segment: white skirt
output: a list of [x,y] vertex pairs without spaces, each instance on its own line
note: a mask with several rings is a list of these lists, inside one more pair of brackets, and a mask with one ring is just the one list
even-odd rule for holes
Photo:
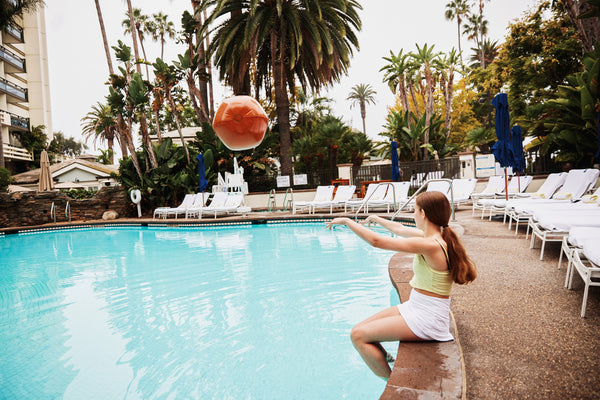
[[412,289],[409,300],[397,306],[400,313],[413,333],[420,338],[424,340],[443,341],[455,340],[450,333],[450,299],[438,298],[422,294]]

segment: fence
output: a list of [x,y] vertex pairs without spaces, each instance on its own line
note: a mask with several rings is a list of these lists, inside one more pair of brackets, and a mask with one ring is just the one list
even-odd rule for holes
[[[458,157],[448,157],[448,158],[437,160],[431,160],[412,162],[403,162],[399,163],[399,167],[401,175],[401,181],[411,181],[415,186],[419,186],[426,174],[430,172],[443,171],[443,177],[451,179],[458,178],[460,173],[460,162]],[[353,179],[352,183],[359,187],[363,181],[391,180],[391,165],[381,165],[361,166],[356,173],[352,172]]]

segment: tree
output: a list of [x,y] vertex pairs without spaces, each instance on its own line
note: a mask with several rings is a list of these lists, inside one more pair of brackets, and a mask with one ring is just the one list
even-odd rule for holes
[[[496,58],[499,52],[499,47],[497,41],[492,42],[489,38],[485,38],[482,45],[483,51],[478,48],[470,48],[474,52],[469,59],[471,63],[470,68],[475,68],[482,67],[485,65],[489,66]],[[483,61],[481,58],[483,54]]]
[[28,0],[10,1],[6,0],[1,2],[0,3],[0,30],[3,30],[10,25],[17,24],[17,18],[21,16],[24,13],[31,13],[36,11],[39,7],[43,6],[44,2],[43,0]]
[[46,127],[43,125],[38,125],[36,126],[32,126],[30,131],[18,131],[17,135],[22,146],[26,149],[33,154],[33,166],[37,168],[40,164],[40,156],[41,152],[47,148],[48,143],[48,138],[45,132]]
[[[144,61],[148,61],[144,46],[144,42],[145,34],[153,31],[152,21],[150,21],[147,15],[142,14],[141,10],[137,8],[133,8],[130,14],[129,10],[124,13],[126,18],[122,21],[122,25],[125,29],[124,33],[132,35],[136,57],[136,61],[140,59],[137,53],[137,44],[136,35],[139,41],[144,57]],[[150,80],[149,74],[148,65],[146,64],[147,79]],[[130,0],[127,1],[130,5]],[[138,68],[138,72],[140,72]]]
[[149,26],[151,35],[155,41],[159,41],[161,45],[161,54],[160,58],[163,59],[164,53],[164,46],[166,42],[166,37],[173,39],[175,36],[175,31],[173,22],[168,20],[168,16],[160,12],[153,15],[153,23]]
[[403,50],[401,49],[396,56],[390,49],[390,57],[383,57],[383,59],[390,63],[380,69],[380,72],[385,72],[383,81],[386,82],[393,93],[398,92],[403,108],[406,112],[411,110],[409,102],[407,84],[407,77],[412,66],[408,61],[409,55],[407,54],[403,54]]
[[597,42],[600,41],[600,1],[596,0],[564,0],[564,7],[573,25],[576,29],[584,52],[589,52],[593,50]]
[[290,127],[290,108],[289,93],[295,86],[296,79],[303,87],[308,86],[314,90],[335,82],[348,68],[353,48],[359,48],[355,31],[360,30],[361,22],[357,11],[362,8],[356,0],[330,0],[310,1],[269,0],[246,2],[234,0],[204,0],[201,5],[202,9],[214,8],[205,24],[204,31],[219,18],[224,18],[215,31],[210,49],[215,58],[215,64],[220,67],[221,78],[236,88],[238,82],[243,82],[247,71],[252,71],[256,90],[263,87],[268,98],[274,94],[280,138],[280,158],[282,174],[292,174]]
[[[425,89],[426,91],[425,122],[426,128],[430,127],[431,118],[434,112],[434,100],[433,95],[435,84],[433,73],[435,62],[439,58],[440,54],[433,51],[434,45],[430,47],[426,44],[421,48],[417,43],[417,53],[411,53],[411,57],[419,67],[422,72],[426,85]],[[426,146],[429,142],[430,134],[429,129],[427,129],[424,136],[424,145]],[[427,151],[424,148],[424,157]]]
[[56,155],[64,156],[72,158],[76,157],[80,155],[84,149],[87,149],[87,146],[71,137],[65,137],[63,132],[57,131],[59,132],[54,132],[53,139],[50,143],[48,147],[48,151],[52,157]]
[[103,43],[108,66],[109,74],[113,74],[114,72],[111,59],[108,42],[106,34],[104,22],[99,2],[99,0],[95,0],[96,9],[102,37],[103,39]]
[[92,107],[92,111],[88,112],[84,118],[82,118],[82,132],[86,143],[92,136],[94,139],[94,144],[98,139],[107,141],[108,150],[110,151],[110,164],[114,164],[113,153],[114,141],[115,137],[121,144],[121,148],[126,150],[117,133],[117,123],[116,118],[110,106],[103,103],[99,102]]
[[451,0],[446,6],[446,10],[445,15],[446,19],[451,20],[456,19],[457,23],[458,50],[460,58],[461,65],[463,64],[461,44],[461,35],[462,37],[461,28],[463,18],[468,16],[469,12],[469,7],[466,0]]
[[[8,1],[0,1],[0,31],[2,31],[11,24],[15,24],[17,18],[25,12],[33,12],[43,5],[43,0],[32,0]],[[4,148],[2,135],[0,133],[0,168],[5,168]]]
[[[466,34],[468,39],[475,41],[476,47],[482,55],[480,56],[480,60],[485,60],[483,54],[483,45],[484,39],[487,34],[488,28],[488,21],[484,19],[482,14],[473,14],[469,16],[469,17],[466,23],[465,22],[463,33]],[[485,69],[486,65],[483,61],[480,68]]]
[[359,104],[361,112],[361,116],[363,124],[363,133],[367,134],[366,133],[366,125],[365,121],[366,117],[366,103],[375,104],[375,98],[373,97],[376,93],[369,84],[360,84],[353,86],[351,91],[346,100],[352,100],[351,107],[356,104]]

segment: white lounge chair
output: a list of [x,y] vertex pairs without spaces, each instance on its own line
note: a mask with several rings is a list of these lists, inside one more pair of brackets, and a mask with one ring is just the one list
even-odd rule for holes
[[410,182],[407,181],[403,182],[394,182],[387,184],[387,191],[384,197],[380,200],[374,198],[374,196],[367,200],[366,205],[366,213],[369,209],[384,208],[384,206],[389,214],[391,208],[396,209],[408,200],[408,194],[410,187]]
[[316,209],[329,209],[330,214],[332,213],[334,208],[344,208],[346,201],[350,200],[354,194],[356,189],[356,185],[342,185],[338,186],[333,198],[331,201],[320,202],[314,201],[309,205],[310,210],[308,211],[314,213]]
[[[509,198],[513,198],[524,192],[532,181],[534,177],[526,175],[527,176],[513,176],[510,181],[506,190],[504,196],[500,193],[495,194],[500,197],[506,197],[507,193]],[[482,217],[484,216],[485,212],[489,210],[489,219],[491,220],[493,213],[498,212],[504,213],[507,202],[506,198],[498,198],[496,199],[480,199],[479,201],[482,211]],[[503,221],[506,222],[506,214]]]
[[584,283],[584,289],[581,312],[581,317],[585,317],[589,287],[592,286],[600,286],[600,248],[597,246],[600,241],[600,234],[583,242],[581,250],[575,251],[572,257],[572,264],[571,268],[568,272],[568,283],[567,288],[572,289],[572,284],[574,272],[578,272]]
[[473,193],[478,179],[472,178],[465,178],[463,179],[453,179],[452,184],[452,197],[449,192],[448,196],[449,200],[454,202],[455,206],[458,206],[464,203],[471,201],[471,196]]
[[[579,200],[584,196],[586,191],[594,186],[599,174],[599,170],[589,169],[584,170],[571,170],[564,178],[564,183],[558,191],[553,187],[556,183],[550,183],[542,192],[540,187],[540,191],[546,198],[539,196],[522,199],[511,199],[506,203],[505,210],[505,218],[509,218],[509,230],[513,220],[517,223],[516,232],[518,229],[518,223],[522,221],[528,221],[533,214],[536,208],[543,207],[547,204],[552,206],[563,203],[570,203],[574,200]],[[555,177],[556,181],[561,181],[563,177]],[[545,195],[550,194],[552,189],[555,192],[550,197]]]
[[292,213],[294,214],[298,211],[306,209],[310,212],[311,206],[315,203],[319,203],[328,202],[332,200],[333,196],[334,186],[330,185],[326,186],[318,186],[316,189],[315,195],[312,201],[297,201],[293,202],[292,209]]
[[186,220],[188,217],[192,217],[198,214],[198,210],[199,210],[207,205],[212,193],[204,192],[202,193],[197,193],[194,200],[193,204],[186,209]]
[[243,194],[239,193],[226,193],[224,203],[220,197],[217,204],[214,200],[209,205],[199,210],[199,218],[202,218],[203,214],[212,215],[216,219],[218,214],[228,214],[236,212],[240,208],[244,206],[244,198]]
[[472,214],[474,217],[476,209],[482,209],[482,205],[479,204],[479,200],[485,198],[494,198],[498,192],[504,192],[505,183],[504,176],[492,176],[488,178],[488,182],[485,188],[480,192],[476,192],[471,194],[472,202]]
[[179,214],[185,214],[188,207],[192,206],[195,200],[196,194],[186,194],[181,204],[177,207],[160,207],[155,209],[153,213],[153,219],[157,217],[161,217],[164,219],[171,215],[175,215],[176,219]]
[[381,201],[384,199],[388,189],[388,183],[370,183],[367,188],[364,198],[360,199],[352,200],[347,200],[344,205],[345,212],[348,212],[348,208],[350,208],[350,211],[354,211],[355,208],[359,208],[363,207],[363,212],[367,213],[366,205],[368,201]]

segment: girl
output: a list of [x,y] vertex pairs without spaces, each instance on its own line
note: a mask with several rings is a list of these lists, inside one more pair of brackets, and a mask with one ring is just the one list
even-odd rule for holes
[[336,218],[326,225],[330,230],[333,225],[346,225],[355,233],[374,247],[399,252],[415,253],[413,264],[414,276],[410,282],[412,289],[409,301],[380,312],[361,322],[352,329],[351,336],[353,344],[367,364],[375,374],[385,379],[390,376],[391,370],[386,359],[387,354],[379,342],[384,341],[448,341],[454,339],[449,331],[450,293],[453,282],[464,285],[476,279],[476,268],[453,230],[447,226],[451,215],[451,208],[447,198],[442,192],[423,192],[416,197],[414,217],[417,228],[413,228],[376,216],[369,216],[364,223],[377,223],[402,238],[382,236],[348,218]]

